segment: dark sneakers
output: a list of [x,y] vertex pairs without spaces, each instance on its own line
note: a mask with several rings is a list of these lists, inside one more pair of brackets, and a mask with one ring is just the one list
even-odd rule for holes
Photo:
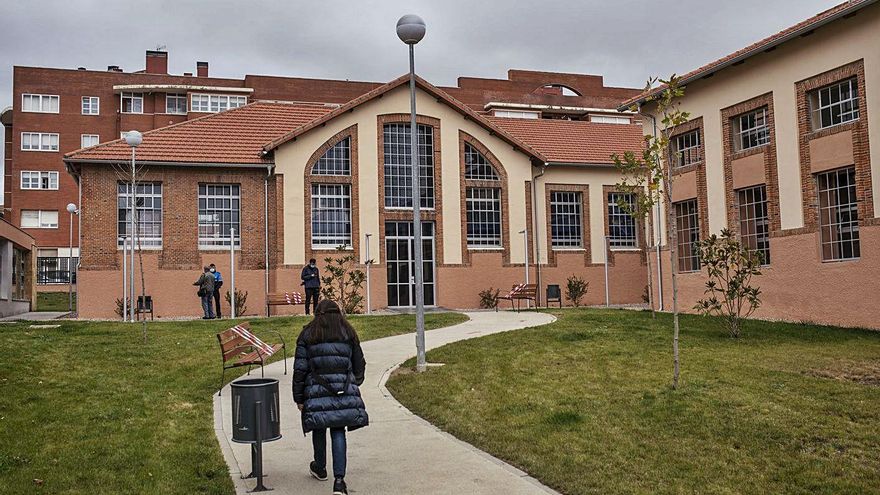
[[346,484],[343,478],[335,478],[334,482],[333,495],[348,495]]
[[325,481],[328,479],[327,472],[326,468],[321,469],[317,466],[316,462],[312,461],[309,467],[310,472],[313,477],[321,481]]

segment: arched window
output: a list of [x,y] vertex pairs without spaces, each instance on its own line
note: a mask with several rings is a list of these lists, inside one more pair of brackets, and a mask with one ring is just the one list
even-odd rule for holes
[[[310,181],[311,239],[312,249],[334,249],[340,246],[352,246],[352,193],[351,176],[352,171],[351,156],[351,136],[347,136],[331,147],[315,162],[311,172],[312,177]],[[319,176],[337,176],[323,178]]]
[[566,85],[555,83],[551,83],[543,86],[534,91],[534,93],[540,94],[562,96],[582,96],[580,92]]
[[315,164],[312,170],[312,175],[351,175],[351,137],[346,137],[328,150]]
[[469,143],[465,143],[464,147],[465,169],[465,180],[492,180],[496,181],[500,180],[492,164],[477,150]]
[[464,164],[465,200],[467,231],[467,244],[468,248],[485,249],[496,249],[502,247],[501,179],[490,161],[470,143],[464,142]]

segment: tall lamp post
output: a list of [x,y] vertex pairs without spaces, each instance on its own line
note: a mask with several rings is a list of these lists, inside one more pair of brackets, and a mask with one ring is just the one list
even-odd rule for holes
[[136,234],[136,155],[136,149],[142,142],[143,138],[141,133],[135,130],[125,133],[124,139],[131,148],[132,153],[131,164],[131,193],[130,216],[130,228],[129,230],[131,242],[129,280],[130,304],[129,302],[130,321],[134,322],[136,318],[136,313],[135,264]]
[[417,372],[426,371],[423,275],[423,246],[422,242],[420,210],[421,188],[418,152],[418,136],[416,120],[416,93],[414,59],[414,45],[422,40],[426,31],[425,22],[417,15],[408,14],[399,19],[396,26],[396,32],[401,41],[409,46],[411,115],[410,124],[410,145],[411,153],[410,158],[412,183],[414,267],[414,286],[416,309],[416,324]]
[[77,207],[74,203],[69,203],[66,208],[70,215],[69,238],[68,265],[68,278],[69,312],[73,312],[73,297],[72,293],[73,275],[74,272],[72,262],[73,225],[74,215],[80,213]]

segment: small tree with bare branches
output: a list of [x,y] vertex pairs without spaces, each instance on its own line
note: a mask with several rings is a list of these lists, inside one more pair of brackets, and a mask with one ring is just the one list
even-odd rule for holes
[[[620,190],[632,194],[635,199],[632,203],[620,201],[617,206],[636,218],[645,219],[656,205],[664,204],[667,216],[666,236],[672,261],[671,279],[673,302],[673,390],[678,388],[680,372],[679,355],[679,320],[677,274],[677,224],[672,201],[672,195],[675,176],[670,166],[676,162],[676,153],[671,143],[675,129],[688,121],[689,113],[680,110],[679,100],[685,93],[677,75],[673,75],[668,79],[651,78],[646,85],[646,103],[653,105],[659,121],[655,134],[645,135],[645,146],[639,154],[629,151],[623,155],[613,154],[613,160],[623,179],[615,186]],[[658,82],[662,85],[659,91],[652,90]],[[632,111],[638,111],[639,107],[633,107]]]

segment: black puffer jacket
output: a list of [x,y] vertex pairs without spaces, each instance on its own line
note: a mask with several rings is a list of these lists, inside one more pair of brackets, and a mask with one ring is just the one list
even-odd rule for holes
[[305,329],[298,338],[295,356],[293,382],[293,395],[295,403],[304,405],[302,413],[302,424],[304,433],[325,428],[348,427],[349,431],[369,425],[369,419],[358,386],[363,383],[366,363],[359,342],[348,341],[307,344],[309,329]]

